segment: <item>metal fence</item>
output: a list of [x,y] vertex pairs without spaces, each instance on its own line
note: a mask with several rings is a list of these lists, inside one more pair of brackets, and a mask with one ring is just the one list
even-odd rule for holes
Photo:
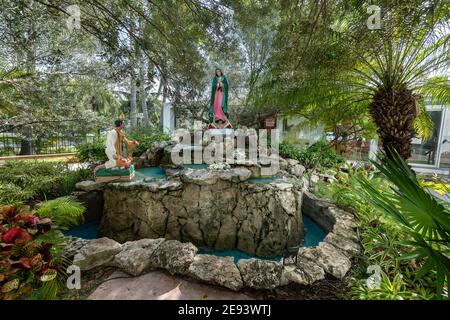
[[47,154],[69,153],[76,152],[81,145],[87,143],[92,143],[100,139],[100,133],[94,133],[74,134],[60,133],[43,136],[37,136],[32,133],[26,133],[16,130],[12,130],[4,132],[0,132],[0,156],[34,155]]

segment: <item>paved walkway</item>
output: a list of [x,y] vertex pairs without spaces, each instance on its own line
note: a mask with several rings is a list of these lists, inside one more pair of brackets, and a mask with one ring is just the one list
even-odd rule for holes
[[252,298],[246,295],[222,288],[205,284],[189,281],[176,276],[173,276],[166,272],[157,270],[137,277],[129,277],[126,273],[119,271],[115,271],[108,279],[120,277],[128,277],[109,280],[101,284],[88,298],[88,300],[190,300],[251,300]]

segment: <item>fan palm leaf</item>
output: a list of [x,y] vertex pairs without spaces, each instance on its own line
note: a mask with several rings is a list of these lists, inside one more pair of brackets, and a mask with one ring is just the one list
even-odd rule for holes
[[365,197],[372,205],[398,223],[404,232],[408,235],[408,239],[400,242],[403,246],[411,247],[412,251],[399,258],[404,259],[424,259],[424,263],[417,276],[421,276],[433,270],[436,272],[438,293],[442,294],[442,289],[450,274],[450,259],[448,258],[450,242],[450,213],[447,208],[436,199],[433,195],[422,188],[416,176],[399,154],[395,151],[381,155],[378,162],[371,162],[394,187],[390,193],[382,192],[376,188],[366,179],[359,177],[358,181],[362,185]]

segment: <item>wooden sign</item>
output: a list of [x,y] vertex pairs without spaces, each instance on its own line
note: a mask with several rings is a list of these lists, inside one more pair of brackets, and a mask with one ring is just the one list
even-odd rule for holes
[[272,129],[276,128],[276,117],[274,116],[269,116],[269,117],[265,119],[264,124],[264,128],[268,129]]

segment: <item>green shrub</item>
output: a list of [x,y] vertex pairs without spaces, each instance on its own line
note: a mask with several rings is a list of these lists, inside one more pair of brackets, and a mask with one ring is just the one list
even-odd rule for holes
[[[125,132],[127,139],[132,140],[137,140],[140,144],[133,151],[133,157],[138,157],[149,148],[153,142],[158,141],[167,141],[171,138],[169,135],[161,131],[153,129],[143,129],[139,128],[134,130],[129,133]],[[83,162],[102,161],[107,161],[108,159],[105,152],[105,148],[106,136],[102,136],[104,137],[92,143],[86,143],[81,146],[78,151],[76,156]]]
[[329,148],[325,141],[321,140],[304,149],[303,149],[289,143],[284,142],[280,143],[280,155],[284,158],[289,158],[298,160],[303,165],[308,169],[315,168],[321,169],[324,168],[332,168],[336,167],[345,163],[345,159],[341,156],[337,155],[335,151]]
[[157,141],[166,141],[170,140],[170,136],[167,134],[159,130],[143,129],[137,129],[128,134],[127,138],[131,140],[136,140],[139,142],[139,146],[135,148],[133,152],[133,156],[139,156],[148,149],[149,149],[152,144]]
[[381,279],[379,287],[375,288],[368,288],[365,281],[361,281],[356,285],[353,288],[354,293],[358,293],[352,299],[367,300],[409,300],[430,299],[430,293],[426,291],[421,292],[417,293],[412,291],[408,289],[408,286],[404,279],[405,279],[404,275],[397,273],[391,281],[390,277],[383,272],[381,272],[380,275]]
[[43,202],[36,211],[39,217],[44,218],[49,218],[57,225],[59,229],[64,230],[68,230],[81,224],[84,222],[84,218],[83,214],[86,210],[85,206],[81,203],[77,201],[73,200],[69,198],[59,198],[57,199],[51,200]]
[[12,204],[24,202],[31,200],[44,200],[69,195],[73,190],[76,183],[86,179],[92,175],[91,170],[87,169],[83,169],[72,171],[68,169],[67,164],[55,162],[29,161],[8,161],[0,169],[0,204]]
[[9,205],[19,204],[24,202],[33,196],[33,192],[29,190],[26,190],[18,186],[13,183],[6,182],[6,183],[2,182],[0,185],[0,204]]
[[93,143],[86,143],[81,145],[78,150],[76,157],[80,159],[80,161],[84,162],[101,161],[107,161],[108,159],[105,152],[105,146],[106,136],[102,136],[102,138],[94,141]]

